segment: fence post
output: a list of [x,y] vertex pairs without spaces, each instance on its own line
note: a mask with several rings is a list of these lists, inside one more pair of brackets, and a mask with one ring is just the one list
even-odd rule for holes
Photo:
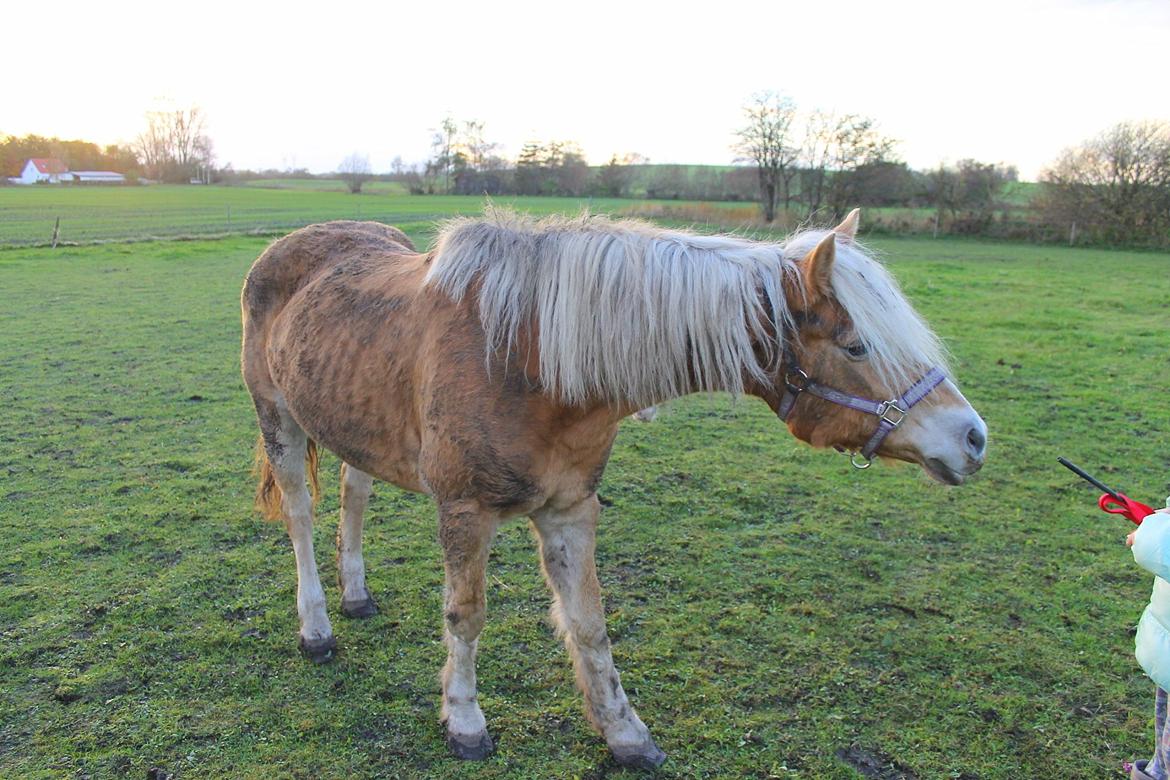
[[54,249],[57,247],[58,243],[60,220],[60,217],[58,216],[55,221],[52,237],[52,248]]
[[1070,226],[1069,241],[1069,245],[1072,246],[1075,244],[1076,234],[1076,223],[1077,222],[1073,221]]
[[230,232],[231,228],[231,208],[229,204],[226,208],[226,219],[227,231]]
[[939,214],[937,210],[934,216],[933,229],[933,238],[937,240],[939,229]]

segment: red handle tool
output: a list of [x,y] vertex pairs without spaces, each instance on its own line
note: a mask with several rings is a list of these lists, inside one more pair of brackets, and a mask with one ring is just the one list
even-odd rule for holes
[[1121,493],[1112,494],[1107,493],[1101,495],[1098,501],[1098,505],[1101,510],[1108,513],[1121,515],[1135,524],[1140,526],[1145,517],[1156,512],[1152,507],[1131,499]]
[[1063,457],[1059,457],[1058,462],[1098,488],[1106,492],[1098,498],[1098,506],[1102,511],[1123,516],[1135,524],[1140,526],[1145,517],[1156,512],[1152,507],[1130,499],[1126,495],[1114,490]]

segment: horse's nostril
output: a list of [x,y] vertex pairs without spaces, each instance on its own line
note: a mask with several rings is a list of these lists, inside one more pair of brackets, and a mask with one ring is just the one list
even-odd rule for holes
[[982,455],[986,444],[986,434],[978,427],[973,427],[968,430],[967,438],[967,442],[972,452],[977,456]]

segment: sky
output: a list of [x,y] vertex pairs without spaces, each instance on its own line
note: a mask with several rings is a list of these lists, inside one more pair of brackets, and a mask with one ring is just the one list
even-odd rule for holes
[[205,2],[198,4],[88,0],[53,4],[52,15],[35,3],[9,4],[0,49],[0,133],[53,135],[102,143],[129,142],[144,128],[146,111],[158,107],[201,106],[220,166],[331,171],[352,151],[368,155],[375,170],[386,171],[397,155],[409,164],[429,157],[431,134],[445,116],[484,121],[487,137],[513,157],[526,141],[573,140],[596,165],[615,154],[638,152],[656,163],[729,164],[743,106],[757,91],[772,90],[792,96],[799,108],[868,115],[898,143],[900,157],[919,169],[966,158],[1017,165],[1024,179],[1032,179],[1063,150],[1122,120],[1170,119],[1170,0],[985,0],[975,3],[909,0],[812,2],[722,0],[718,3],[642,2],[424,2]]

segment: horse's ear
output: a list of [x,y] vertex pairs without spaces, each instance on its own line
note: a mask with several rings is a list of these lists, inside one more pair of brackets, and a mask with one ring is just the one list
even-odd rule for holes
[[830,231],[802,261],[802,267],[806,294],[810,302],[815,301],[822,297],[829,297],[832,293],[831,279],[833,266],[835,259],[835,247],[837,234]]
[[859,226],[860,214],[860,209],[855,207],[848,215],[834,230],[841,238],[847,241],[854,241]]

